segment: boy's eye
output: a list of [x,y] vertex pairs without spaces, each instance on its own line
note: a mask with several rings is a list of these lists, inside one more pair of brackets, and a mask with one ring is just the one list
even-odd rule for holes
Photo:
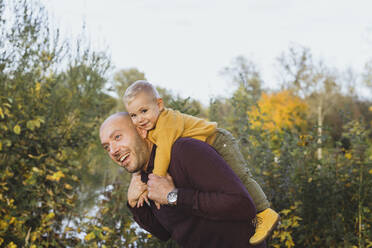
[[115,138],[115,140],[119,140],[121,135],[116,135]]

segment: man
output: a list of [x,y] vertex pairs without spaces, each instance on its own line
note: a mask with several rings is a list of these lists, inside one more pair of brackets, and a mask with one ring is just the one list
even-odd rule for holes
[[[134,216],[135,221],[143,228],[162,240],[175,239],[182,247],[251,247],[248,240],[255,230],[252,222],[255,217],[256,209],[244,186],[224,160],[207,143],[188,138],[179,138],[172,147],[170,166],[166,177],[161,177],[151,174],[157,147],[145,139],[146,133],[140,130],[136,130],[127,113],[116,113],[105,120],[100,129],[100,136],[103,147],[117,164],[133,174],[128,191],[128,206]],[[143,204],[138,202],[140,195],[146,187],[146,182],[150,205]],[[153,200],[163,204],[159,210],[153,202]],[[264,247],[265,243],[261,243],[258,247]]]

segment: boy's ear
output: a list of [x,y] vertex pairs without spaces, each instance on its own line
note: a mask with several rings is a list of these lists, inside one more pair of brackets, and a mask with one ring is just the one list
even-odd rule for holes
[[145,139],[147,138],[148,131],[144,129],[140,128],[136,126],[137,131],[142,138]]
[[158,98],[157,100],[157,104],[160,110],[160,111],[164,110],[164,104],[162,98]]

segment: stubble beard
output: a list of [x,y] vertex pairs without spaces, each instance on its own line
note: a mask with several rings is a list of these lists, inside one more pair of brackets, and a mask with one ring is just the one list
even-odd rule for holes
[[124,168],[130,173],[135,173],[140,171],[145,168],[148,162],[150,156],[149,151],[146,144],[144,140],[138,136],[134,143],[134,161],[131,161],[135,163],[134,164],[132,169],[128,168]]

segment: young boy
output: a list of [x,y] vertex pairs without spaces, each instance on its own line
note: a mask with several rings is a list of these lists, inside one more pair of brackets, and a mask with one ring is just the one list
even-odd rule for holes
[[157,151],[155,159],[153,173],[160,176],[165,176],[167,172],[170,160],[171,147],[176,140],[180,137],[191,137],[206,142],[216,149],[216,150],[231,167],[245,185],[257,208],[257,216],[260,220],[257,225],[255,234],[251,237],[250,242],[253,246],[265,240],[278,223],[279,219],[279,215],[269,207],[269,203],[264,193],[261,188],[253,178],[240,151],[238,144],[232,135],[226,130],[217,127],[217,123],[208,122],[202,119],[187,115],[171,109],[164,108],[163,102],[154,86],[146,81],[137,81],[128,87],[124,95],[123,100],[126,108],[135,126],[148,131],[147,138],[153,143],[157,145]]

